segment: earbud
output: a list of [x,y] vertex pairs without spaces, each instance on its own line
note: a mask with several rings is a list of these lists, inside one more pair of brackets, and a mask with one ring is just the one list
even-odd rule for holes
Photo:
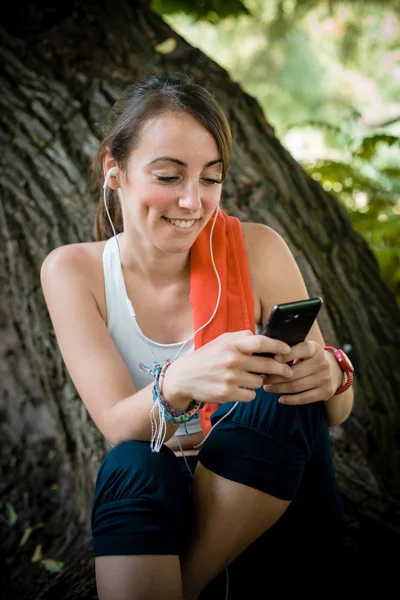
[[[118,167],[113,167],[108,170],[106,174],[105,179],[103,186],[103,198],[104,206],[114,236],[117,237],[110,214],[108,209],[107,202],[107,195],[106,191],[109,183],[109,181],[112,176],[116,176],[119,170]],[[119,244],[118,246],[118,253],[119,251]],[[120,260],[121,262],[121,258],[120,256]]]
[[104,189],[108,187],[108,185],[109,181],[112,176],[116,176],[119,170],[118,167],[111,167],[107,172],[104,183],[103,188]]

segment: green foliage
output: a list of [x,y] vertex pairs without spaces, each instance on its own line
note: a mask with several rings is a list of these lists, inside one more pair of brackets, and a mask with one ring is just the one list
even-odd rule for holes
[[[286,15],[291,19],[298,20],[324,3],[331,12],[335,6],[343,5],[343,0],[330,0],[328,4],[318,0],[243,0],[189,0],[151,0],[151,6],[153,10],[161,15],[167,15],[184,13],[196,19],[214,22],[231,16],[236,17],[243,14],[249,14],[253,9],[257,12],[274,12],[281,17]],[[389,7],[395,10],[400,10],[400,0],[352,0],[354,4],[360,7],[368,5],[373,6]],[[345,41],[351,44],[351,36]]]
[[384,144],[388,146],[397,145],[398,147],[399,141],[398,137],[385,134],[377,134],[375,135],[365,137],[357,150],[355,154],[359,157],[367,160],[372,158],[376,154],[377,148],[379,144]]
[[242,14],[250,14],[245,5],[239,0],[152,0],[151,6],[153,10],[157,12],[161,15],[167,15],[179,13],[185,13],[195,20],[203,20],[212,23],[216,23],[221,19],[231,16],[236,17]]
[[167,13],[165,7],[172,7],[172,2],[159,0],[156,4],[163,7],[166,20],[191,44],[198,47],[228,71],[233,80],[239,82],[243,89],[258,100],[269,122],[274,126],[277,136],[293,155],[327,191],[332,192],[348,211],[356,230],[364,236],[375,253],[383,276],[400,302],[399,205],[400,191],[400,152],[399,148],[400,124],[399,47],[400,20],[399,16],[400,0],[243,0],[248,14],[240,11],[225,18],[230,2],[222,3],[226,9],[215,25],[203,18],[207,9],[219,12],[215,2],[204,1],[202,11],[190,4],[190,17],[182,13],[187,2],[179,2],[180,14]]
[[349,154],[347,162],[328,160],[311,163],[304,162],[303,165],[313,178],[320,182],[325,190],[334,193],[349,213],[354,227],[368,242],[377,258],[383,278],[388,284],[400,305],[400,167],[400,137],[378,132],[365,136],[355,144]]

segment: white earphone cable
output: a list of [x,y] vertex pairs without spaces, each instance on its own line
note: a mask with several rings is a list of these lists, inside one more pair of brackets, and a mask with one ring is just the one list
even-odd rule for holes
[[[213,234],[219,210],[219,203],[216,208],[213,222],[210,233],[210,254],[213,267],[218,283],[218,288],[217,301],[213,312],[209,320],[199,328],[188,338],[184,341],[174,358],[175,361],[186,344],[193,339],[196,334],[210,324],[216,315],[219,306],[222,290],[222,286],[219,274],[215,262],[212,244]],[[108,208],[106,194],[110,178],[118,173],[118,167],[113,167],[107,172],[103,186],[103,197],[105,209],[116,241],[120,263],[122,269],[122,261],[118,238]],[[236,407],[238,403],[237,401],[232,408],[212,427],[201,443],[193,448],[199,448],[204,443],[216,426],[232,412]],[[180,442],[178,436],[174,436],[177,441],[187,468],[193,479],[193,474],[190,469],[185,455]],[[227,567],[225,570],[226,574],[227,583],[225,600],[228,600],[229,592],[229,575]],[[126,301],[130,306],[130,299],[126,295]],[[149,346],[154,359],[156,361],[152,348]]]
[[[219,305],[221,296],[222,288],[220,277],[215,263],[212,245],[213,234],[219,210],[219,204],[216,208],[213,222],[210,233],[210,253],[213,267],[218,283],[218,290],[217,299],[214,311],[208,321],[194,332],[190,337],[183,341],[181,346],[173,360],[177,358],[187,343],[192,340],[197,333],[209,325],[216,315]],[[103,187],[103,197],[105,209],[116,241],[121,267],[122,265],[122,259],[118,239],[108,208],[107,203],[106,192],[108,185],[109,179],[117,174],[118,171],[118,167],[112,167],[107,173]],[[150,347],[154,360],[155,358],[154,353]],[[129,297],[126,297],[127,302],[130,303]]]
[[[194,332],[190,337],[183,341],[181,346],[175,356],[174,359],[175,361],[187,343],[193,339],[196,334],[210,324],[216,315],[219,306],[222,290],[222,286],[219,274],[215,262],[212,244],[214,230],[219,210],[219,204],[216,209],[214,218],[210,233],[210,254],[213,267],[218,283],[218,290],[217,299],[214,311],[208,321]],[[122,261],[118,239],[108,208],[107,203],[106,192],[110,178],[118,173],[118,167],[113,167],[107,172],[103,187],[103,197],[105,209],[116,241],[121,266],[122,268]],[[232,408],[212,427],[202,442],[194,447],[195,448],[201,447],[214,429],[223,420],[230,414],[231,414],[238,404],[237,401]],[[156,360],[152,348],[149,346],[153,356],[154,360]],[[130,304],[129,296],[126,296],[127,303]],[[177,435],[173,437],[177,440]]]

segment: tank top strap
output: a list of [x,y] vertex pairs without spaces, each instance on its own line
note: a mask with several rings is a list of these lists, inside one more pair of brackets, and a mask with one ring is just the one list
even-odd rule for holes
[[121,311],[121,305],[123,305],[123,314],[127,307],[130,313],[134,316],[133,306],[127,296],[118,247],[116,238],[113,235],[106,243],[102,255],[105,291],[107,311],[107,321],[110,322],[111,310]]

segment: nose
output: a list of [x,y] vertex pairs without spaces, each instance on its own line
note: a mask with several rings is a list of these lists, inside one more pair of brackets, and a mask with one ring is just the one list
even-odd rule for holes
[[183,195],[179,199],[179,206],[186,209],[193,213],[195,213],[200,209],[201,205],[200,190],[198,185],[189,183],[185,188]]

